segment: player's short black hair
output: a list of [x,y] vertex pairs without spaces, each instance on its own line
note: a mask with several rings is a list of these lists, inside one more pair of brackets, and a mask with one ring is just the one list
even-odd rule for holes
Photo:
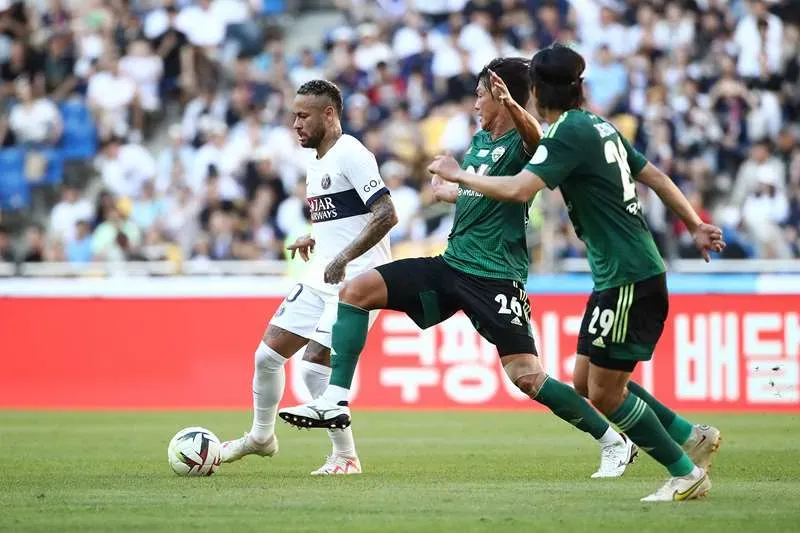
[[304,95],[323,96],[329,98],[339,117],[343,115],[343,98],[340,89],[333,83],[329,81],[320,79],[316,79],[307,82],[301,85],[297,91],[297,95]]
[[497,58],[493,60],[484,67],[479,74],[479,81],[491,92],[491,84],[489,71],[495,72],[505,83],[513,100],[523,107],[527,106],[530,96],[529,62],[526,58],[512,57],[505,58]]
[[579,53],[568,47],[559,44],[555,44],[536,53],[531,60],[529,70],[531,84],[537,92],[538,105],[544,108],[566,110],[580,107],[584,101],[582,75],[586,66],[585,60]]

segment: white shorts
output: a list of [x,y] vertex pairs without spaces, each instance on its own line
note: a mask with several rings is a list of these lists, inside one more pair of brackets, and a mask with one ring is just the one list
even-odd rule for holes
[[[270,324],[317,343],[327,348],[331,347],[332,328],[337,318],[338,296],[334,293],[323,292],[310,286],[298,283],[289,293],[271,319]],[[370,311],[369,329],[373,325],[378,315],[378,311]]]

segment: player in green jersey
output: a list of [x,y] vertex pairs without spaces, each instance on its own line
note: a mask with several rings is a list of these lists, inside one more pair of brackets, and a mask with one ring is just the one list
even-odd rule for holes
[[[287,422],[300,427],[345,427],[350,424],[349,391],[359,355],[363,348],[368,330],[369,310],[390,309],[406,312],[421,328],[430,327],[463,310],[480,334],[496,346],[504,369],[514,384],[531,398],[549,408],[559,417],[596,438],[602,447],[600,468],[592,477],[619,477],[636,455],[638,448],[617,432],[572,388],[547,376],[538,359],[530,325],[530,306],[524,286],[528,270],[528,254],[525,235],[528,207],[526,203],[497,202],[467,187],[456,187],[435,178],[433,184],[438,198],[456,204],[455,219],[446,250],[442,256],[394,261],[362,274],[344,285],[340,292],[337,322],[333,326],[332,378],[324,394],[309,404],[283,409],[278,414]],[[528,62],[518,57],[494,60],[479,76],[476,106],[482,129],[475,135],[462,163],[466,170],[489,176],[517,173],[524,167],[541,136],[538,122],[523,110],[529,99]]]
[[494,199],[525,205],[543,188],[560,188],[576,232],[586,244],[595,287],[587,306],[579,336],[575,380],[576,390],[588,396],[591,402],[634,441],[670,471],[672,478],[659,490],[642,501],[668,501],[692,499],[704,496],[711,486],[706,471],[719,444],[719,430],[705,426],[695,426],[667,408],[629,378],[638,361],[650,360],[663,328],[669,307],[664,266],[642,214],[634,179],[649,185],[691,230],[697,246],[707,261],[711,251],[721,251],[725,245],[720,228],[703,223],[675,184],[634,149],[609,122],[581,108],[583,97],[581,76],[586,64],[581,56],[569,48],[558,45],[538,52],[531,61],[530,73],[537,110],[551,125],[539,144],[529,164],[516,175],[490,178],[461,169],[453,159],[442,155],[431,164],[430,171],[447,180]]

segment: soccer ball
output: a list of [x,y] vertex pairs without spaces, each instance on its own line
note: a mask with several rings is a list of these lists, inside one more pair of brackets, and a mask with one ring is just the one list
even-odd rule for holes
[[168,446],[168,460],[171,468],[176,474],[184,476],[209,476],[214,473],[220,464],[220,441],[210,430],[200,427],[188,427],[180,431],[173,437]]

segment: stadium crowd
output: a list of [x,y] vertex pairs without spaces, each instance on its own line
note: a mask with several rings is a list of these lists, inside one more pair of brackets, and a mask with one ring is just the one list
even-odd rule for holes
[[[304,162],[309,154],[299,146],[292,131],[290,105],[297,86],[320,76],[336,81],[345,95],[345,131],[363,141],[377,158],[401,220],[390,236],[401,255],[404,247],[442,249],[450,226],[451,209],[434,203],[423,166],[439,152],[464,153],[476,126],[472,110],[477,72],[495,56],[526,56],[557,41],[575,46],[590,62],[584,79],[589,109],[611,118],[623,134],[679,184],[705,219],[725,227],[728,258],[800,258],[800,4],[795,0],[647,0],[334,0],[345,19],[318,42],[312,37],[298,53],[290,53],[279,14],[286,5],[275,0],[0,0],[0,104],[2,108],[0,172],[13,153],[20,153],[24,186],[37,187],[56,160],[41,154],[63,153],[66,160],[77,142],[89,136],[99,144],[87,156],[96,179],[87,187],[70,179],[50,181],[60,188],[61,199],[41,218],[15,193],[5,172],[0,177],[0,213],[28,209],[28,224],[18,240],[0,220],[0,261],[192,260],[199,263],[224,259],[271,259],[283,257],[283,243],[309,231],[309,213],[305,205]],[[553,193],[536,201],[532,209],[532,256],[539,261],[546,246],[554,258],[581,257],[585,251],[567,221],[563,202]],[[662,252],[671,259],[696,257],[687,229],[670,217],[654,193],[642,188],[639,197]],[[75,128],[84,115],[90,122],[86,131]]]

